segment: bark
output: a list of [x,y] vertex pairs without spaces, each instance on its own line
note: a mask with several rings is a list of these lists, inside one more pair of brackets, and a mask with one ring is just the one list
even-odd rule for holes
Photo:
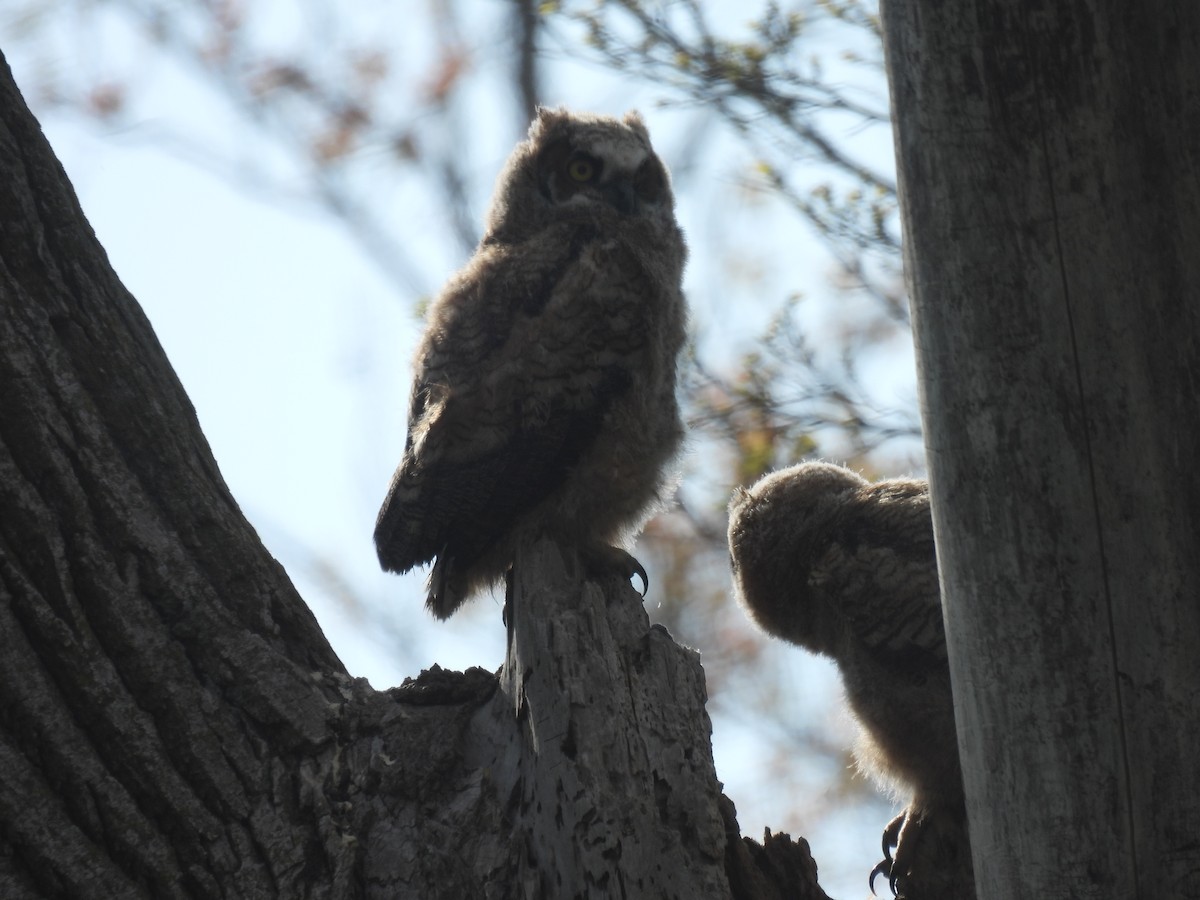
[[1200,8],[1197,4],[988,0],[967,4],[922,0],[889,0],[884,20],[934,515],[975,872],[980,897],[1200,897],[1200,765],[1200,670],[1194,649],[1200,636],[1200,482],[1194,472],[1200,442],[1200,156]]
[[501,674],[433,672],[383,693],[348,675],[280,567],[264,550],[223,483],[186,397],[142,313],[114,275],[60,167],[0,64],[0,772],[0,896],[7,898],[385,897],[389,898],[734,897],[823,897],[806,843],[769,835],[764,848],[742,838],[713,769],[699,657],[652,627],[628,584],[589,582],[549,544],[539,545],[518,570],[510,603],[510,653]]

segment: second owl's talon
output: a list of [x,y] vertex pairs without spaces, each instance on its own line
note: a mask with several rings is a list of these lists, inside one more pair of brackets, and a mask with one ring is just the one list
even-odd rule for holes
[[872,894],[877,896],[874,887],[874,880],[881,874],[886,875],[893,896],[897,895],[896,883],[898,875],[895,871],[892,848],[898,848],[900,833],[907,819],[908,813],[906,809],[891,820],[885,828],[882,834],[881,843],[884,859],[879,862],[872,870],[869,877],[869,886]]
[[898,847],[900,833],[908,817],[908,813],[906,809],[895,817],[886,825],[881,838],[882,851],[886,861],[892,862],[893,858],[891,850]]
[[[890,886],[892,880],[891,875],[892,860],[888,859],[884,859],[877,864],[872,870],[869,877],[869,887],[873,896],[878,896],[874,887],[874,881],[880,874],[888,876]],[[893,894],[895,893],[893,887]]]

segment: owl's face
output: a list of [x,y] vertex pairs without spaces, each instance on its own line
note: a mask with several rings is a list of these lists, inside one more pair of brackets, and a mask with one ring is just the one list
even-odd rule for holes
[[637,112],[627,114],[623,119],[572,113],[565,110],[542,109],[531,127],[528,139],[517,147],[499,180],[488,223],[489,240],[522,240],[558,221],[584,219],[628,226],[643,222],[666,232],[675,232],[673,197],[667,170],[654,152],[645,126]]
[[608,205],[622,215],[648,214],[658,210],[667,198],[667,180],[665,170],[656,156],[633,141],[619,143],[609,140],[594,141],[585,147],[578,146],[568,137],[563,137],[547,145],[538,155],[537,162],[539,188],[544,198],[553,204],[584,206],[595,204]]

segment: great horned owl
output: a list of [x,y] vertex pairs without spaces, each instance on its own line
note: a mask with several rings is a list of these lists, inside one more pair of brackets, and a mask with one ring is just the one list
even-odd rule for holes
[[375,542],[383,568],[401,573],[434,560],[426,607],[446,619],[474,592],[502,578],[520,547],[546,534],[590,559],[616,560],[640,572],[640,566],[622,549],[663,496],[666,473],[684,433],[675,396],[677,357],[684,341],[686,312],[680,284],[686,255],[667,170],[652,148],[646,127],[637,112],[616,118],[543,108],[499,176],[483,239],[471,260],[449,282],[432,305],[416,356],[405,451],[377,519]]
[[912,791],[907,809],[884,831],[884,860],[875,870],[888,875],[894,892],[922,898],[971,898],[974,894],[927,482],[916,480],[892,480],[870,483],[847,469],[824,463],[806,463],[776,472],[734,495],[730,508],[729,539],[736,591],[753,620],[769,633],[836,660],[849,702],[863,733],[856,755],[861,766],[892,788]]

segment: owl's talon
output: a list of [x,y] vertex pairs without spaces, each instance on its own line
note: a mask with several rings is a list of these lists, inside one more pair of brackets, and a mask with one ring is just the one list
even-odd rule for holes
[[635,575],[639,577],[642,583],[640,595],[643,599],[647,595],[649,583],[646,571],[640,562],[629,553],[619,548],[609,548],[612,554],[611,560],[627,581],[631,581]]
[[603,544],[586,547],[581,554],[586,567],[593,576],[602,577],[610,575],[615,568],[627,582],[637,575],[643,584],[639,595],[644,598],[648,590],[648,575],[640,562],[625,550]]
[[874,880],[881,874],[886,875],[893,896],[897,896],[897,882],[898,874],[895,870],[892,848],[899,846],[899,836],[908,816],[907,809],[891,820],[885,828],[882,834],[881,843],[884,859],[879,862],[872,870],[869,877],[869,885],[872,895],[876,895],[874,887]]
[[[892,864],[892,860],[888,859],[884,859],[877,864],[872,870],[869,877],[869,886],[873,896],[878,896],[874,887],[874,882],[877,877],[882,874],[888,876],[890,886],[892,882],[891,870]],[[893,888],[893,894],[895,894],[894,886]]]
[[629,576],[631,580],[633,575],[637,575],[642,582],[642,587],[640,591],[640,596],[644,599],[648,591],[648,577],[644,568],[639,561],[631,556],[630,559],[634,568],[633,572]]
[[900,833],[908,817],[908,811],[904,810],[890,821],[885,827],[881,840],[882,851],[886,861],[893,862],[892,849],[898,847]]

